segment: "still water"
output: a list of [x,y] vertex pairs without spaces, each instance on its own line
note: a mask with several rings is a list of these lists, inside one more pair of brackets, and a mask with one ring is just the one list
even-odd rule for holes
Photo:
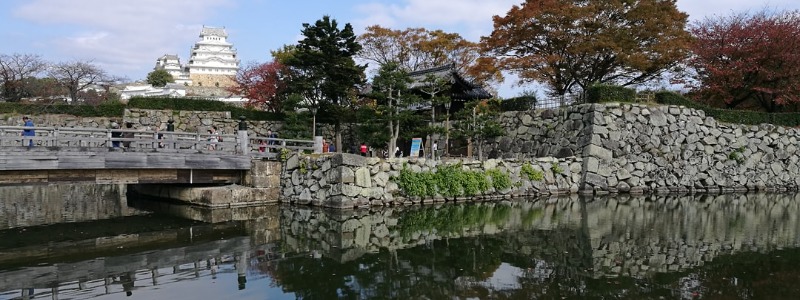
[[[16,226],[31,223],[16,215],[21,203],[1,198],[0,246],[0,299],[454,299],[797,299],[800,289],[800,195],[752,195],[668,196],[533,199],[495,203],[469,203],[345,212],[281,206],[209,211],[141,200],[123,202],[133,207],[108,209],[108,205],[93,204],[83,206],[118,212],[121,216],[105,213],[97,221],[57,219],[57,225]],[[100,202],[120,203],[125,194],[108,192]],[[74,210],[62,207],[42,210],[54,214]],[[10,191],[0,191],[4,198],[14,194]],[[147,210],[166,211],[177,217]]]

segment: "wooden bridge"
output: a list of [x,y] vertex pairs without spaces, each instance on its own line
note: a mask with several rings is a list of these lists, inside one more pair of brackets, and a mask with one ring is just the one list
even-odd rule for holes
[[[240,130],[233,134],[214,134],[185,132],[84,128],[0,126],[0,184],[15,184],[71,182],[122,183],[239,183],[243,173],[251,168],[251,159],[276,159],[283,148],[292,151],[311,151],[322,147],[311,140],[277,139],[248,136],[247,130]],[[34,136],[23,136],[25,130],[34,130]]]

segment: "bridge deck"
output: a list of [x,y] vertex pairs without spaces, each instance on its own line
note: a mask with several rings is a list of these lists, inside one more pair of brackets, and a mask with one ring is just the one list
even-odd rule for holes
[[[279,150],[304,151],[314,149],[314,142],[310,140],[274,139],[262,137],[248,137],[246,130],[226,135],[183,132],[165,132],[115,129],[0,126],[0,184],[30,183],[69,182],[87,181],[92,182],[146,183],[150,182],[171,183],[212,183],[237,182],[242,170],[250,170],[252,159],[275,159]],[[33,130],[33,136],[24,135],[27,130]]]

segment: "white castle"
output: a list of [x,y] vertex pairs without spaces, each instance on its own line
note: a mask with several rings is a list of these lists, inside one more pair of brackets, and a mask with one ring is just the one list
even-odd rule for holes
[[172,75],[176,83],[188,86],[199,86],[226,87],[234,84],[232,77],[236,75],[239,68],[240,61],[232,44],[226,41],[228,36],[224,28],[219,28],[203,26],[198,40],[190,50],[190,55],[187,65],[182,65],[178,56],[173,54],[167,54],[157,59],[154,70],[164,69]]

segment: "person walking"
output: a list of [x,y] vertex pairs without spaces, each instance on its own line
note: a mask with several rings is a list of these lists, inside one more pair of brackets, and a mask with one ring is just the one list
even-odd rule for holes
[[[31,127],[31,129],[24,129],[22,133],[22,136],[31,137],[35,136],[35,130],[33,129],[34,125],[33,121],[29,118],[27,116],[23,116],[22,121],[23,119],[24,125],[22,126],[27,127]],[[23,138],[23,142],[22,143],[24,147],[27,143],[28,148],[33,147],[33,139],[31,138]]]
[[364,143],[363,142],[360,146],[360,153],[361,155],[366,157],[367,156],[368,148],[366,144]]

